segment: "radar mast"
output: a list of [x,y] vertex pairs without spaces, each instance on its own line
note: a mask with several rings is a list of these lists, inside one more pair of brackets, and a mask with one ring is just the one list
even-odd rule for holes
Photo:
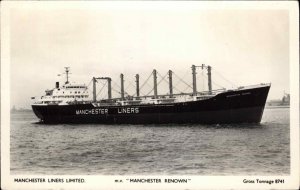
[[65,67],[66,79],[65,85],[66,84],[70,83],[69,82],[69,75],[70,67]]

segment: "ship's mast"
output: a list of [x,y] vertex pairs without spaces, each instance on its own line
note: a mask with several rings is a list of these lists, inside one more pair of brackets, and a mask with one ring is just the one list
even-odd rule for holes
[[211,71],[211,66],[207,66],[207,68],[208,74],[207,72],[208,76],[208,83],[209,93],[211,96],[212,92],[212,86]]
[[157,72],[154,68],[153,72],[154,86],[154,97],[156,100],[158,96],[157,95]]
[[168,71],[169,77],[169,92],[171,98],[173,95],[173,90],[172,77],[172,71],[170,70]]
[[201,67],[202,69],[206,68],[208,72],[207,74],[208,76],[208,89],[210,96],[212,93],[212,85],[211,70],[212,69],[211,66],[207,65],[209,66],[207,66],[203,64],[200,66],[198,66],[192,65],[193,82],[193,96],[196,96],[197,94],[196,76],[196,67]]
[[95,78],[97,77],[93,77],[93,102],[96,102],[96,83],[98,79],[107,80],[108,82],[108,99],[112,99],[111,86],[111,78],[109,77],[101,77]]
[[[197,67],[201,67],[203,69],[207,69],[208,81],[208,94],[211,95],[212,93],[212,81],[211,72],[212,68],[211,66],[202,64],[203,65],[199,66],[192,65],[192,72],[193,84],[192,89],[193,87],[193,91],[192,96],[197,96],[197,82],[196,71]],[[93,77],[93,102],[96,102],[96,83],[98,79],[105,80],[107,80],[108,84],[108,99],[112,99],[112,95],[111,78],[107,77],[99,77],[97,78]],[[152,97],[156,99],[158,98],[158,92],[157,75],[157,71],[154,69],[152,73],[153,77],[153,89],[154,93]],[[173,74],[172,70],[168,70],[169,82],[169,97],[171,98],[180,94],[173,94],[173,83],[172,78],[173,80]],[[125,100],[124,79],[124,75],[120,73],[121,90],[120,95],[121,93],[121,100]],[[139,78],[139,74],[135,74],[136,82],[136,97],[139,98],[140,96]],[[67,80],[66,83],[67,85],[68,81],[69,67],[65,67],[66,69]],[[192,94],[190,93],[184,93],[190,95]],[[151,75],[150,75],[146,82],[147,82]],[[147,94],[146,96],[142,96],[144,97],[148,97]]]
[[139,87],[139,74],[136,74],[136,96],[139,97],[140,96]]
[[97,80],[94,76],[93,78],[93,102],[96,102],[96,81],[97,83],[96,79]]
[[71,67],[65,67],[66,79],[65,85],[66,84],[70,83],[69,82],[69,68]]
[[193,96],[196,96],[197,92],[196,77],[196,66],[194,65],[192,65],[192,69],[193,83]]
[[111,86],[111,78],[108,77],[106,78],[108,82],[108,99],[112,99]]
[[121,99],[124,100],[124,75],[122,74],[120,74],[121,84]]
[[211,71],[211,66],[207,65],[209,66],[207,66],[203,64],[201,66],[202,69],[206,68],[208,72],[207,74],[208,76],[208,89],[210,96],[212,93],[212,86]]

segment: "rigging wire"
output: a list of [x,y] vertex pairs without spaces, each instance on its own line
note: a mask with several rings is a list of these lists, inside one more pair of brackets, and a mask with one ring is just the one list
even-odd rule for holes
[[[158,87],[160,83],[164,81],[168,84],[168,80],[167,82],[165,78],[169,75],[168,74],[167,72],[165,76],[162,76],[162,75],[158,73],[158,76],[162,78],[160,80],[157,85]],[[166,94],[167,94],[167,93],[166,92]]]
[[153,87],[146,95],[147,96],[154,91]]
[[205,87],[206,79],[205,81],[206,77],[204,76],[204,72],[202,68],[201,76],[202,74],[202,87],[203,91],[205,91]]
[[220,73],[214,69],[213,71],[226,81],[232,85],[232,86],[236,87],[238,86],[234,84],[234,83],[227,79]]
[[162,79],[158,82],[157,86],[163,81],[168,74],[168,73],[164,76],[160,75],[157,71],[158,76],[162,77],[160,78]]
[[[181,82],[179,81],[178,80],[177,84],[172,86],[173,88],[173,90],[175,90],[180,93],[183,93],[183,91],[178,89],[176,86]],[[166,80],[164,76],[163,79],[166,83],[168,83],[170,82]],[[186,72],[184,77],[183,78],[189,73],[187,72]],[[174,73],[173,70],[172,73]],[[180,78],[179,76],[178,78]],[[167,74],[168,74],[168,73],[167,72]],[[160,76],[161,76],[161,75],[160,74]],[[188,88],[189,88],[189,87],[188,86]]]
[[[168,74],[168,73],[164,76],[163,76],[157,72],[158,76],[162,77],[161,78],[159,82],[158,81],[157,86],[163,81],[165,80],[165,78]],[[153,89],[155,88],[151,87],[152,89],[145,95],[147,96],[155,90]]]
[[154,87],[150,85],[151,84],[146,83],[147,87],[151,88],[150,89]]
[[[128,82],[128,84],[126,88],[125,89],[129,89],[129,87],[131,87],[135,88],[135,86],[130,82]],[[124,92],[128,95],[130,94],[128,92]],[[124,90],[124,91],[125,91],[126,90]]]
[[112,88],[112,91],[116,92],[117,94],[121,94],[121,92],[116,90],[117,89]]
[[[105,86],[106,88],[107,82],[104,83],[104,84],[98,93],[97,92],[96,99],[100,93],[101,93],[104,88]],[[103,84],[102,81],[101,84]]]
[[151,73],[146,80],[147,81],[143,81],[145,82],[141,85],[140,90],[141,90],[148,81],[152,75],[153,73],[152,71]]
[[[189,71],[186,71],[186,72],[182,78],[184,78],[188,75],[186,74],[189,74]],[[177,86],[180,82],[180,79],[179,81],[173,86]],[[173,72],[172,72],[172,73],[176,74]],[[180,78],[179,76],[178,78]]]
[[[103,83],[102,81],[99,82],[103,85],[104,85],[101,89],[101,91],[100,89],[101,92],[104,88],[108,83],[107,81]],[[115,88],[111,87],[111,90],[118,94],[121,94],[120,91],[116,90]],[[113,82],[114,85],[118,83]],[[100,91],[99,93],[97,95],[96,98],[98,95],[99,94],[100,94]]]
[[179,78],[179,80],[188,86],[192,89],[194,88],[191,86],[182,79],[176,74],[174,73],[175,76]]
[[[111,89],[119,95],[122,94],[120,93],[122,92],[117,90],[113,88]],[[115,82],[112,84],[116,85],[120,90],[121,88],[122,87]],[[124,94],[130,95],[129,94],[125,89],[127,89],[127,86],[124,90]]]
[[119,86],[116,82],[112,81],[114,86],[118,86],[116,87],[121,88],[120,85]]
[[218,84],[219,83],[212,82],[213,84],[221,88],[225,88],[224,87]]
[[[166,76],[161,79],[163,80],[167,83],[168,83],[170,82],[165,79]],[[168,76],[168,73],[167,74]]]
[[[118,94],[118,95],[122,93],[121,92],[112,87],[111,86],[111,90]],[[118,83],[117,83],[112,80],[113,84],[113,86],[116,86],[120,89],[121,88],[119,84],[118,86]]]
[[90,81],[86,87],[88,87],[82,92],[84,93],[89,89],[88,86],[90,86],[90,85],[93,80],[94,79],[90,80]]
[[[205,91],[205,83],[207,83],[206,77],[203,71],[203,69],[201,73],[202,77],[202,81],[203,89],[202,87],[203,91]],[[223,88],[225,87],[217,83],[212,80],[212,85],[213,83],[216,87],[217,86],[221,88]],[[223,76],[218,73],[222,78],[226,80],[226,78],[222,77]],[[229,82],[231,81],[226,81]]]
[[173,85],[173,90],[177,90],[178,92],[182,93],[184,92],[180,90],[174,86]]
[[[151,89],[152,89],[150,92],[154,90],[153,86],[152,86],[148,83],[146,83],[147,86]],[[148,94],[150,93],[146,94],[146,96],[150,95]]]
[[188,89],[190,87],[186,87],[183,91],[180,92],[182,93]]

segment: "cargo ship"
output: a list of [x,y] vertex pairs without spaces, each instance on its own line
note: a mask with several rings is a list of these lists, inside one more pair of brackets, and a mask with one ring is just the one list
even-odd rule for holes
[[282,98],[280,99],[282,100],[270,100],[268,103],[267,101],[266,107],[269,108],[289,108],[290,106],[290,95],[289,93],[285,93],[284,91],[284,94]]
[[[44,123],[88,123],[111,124],[163,124],[174,123],[178,124],[183,123],[187,124],[191,123],[208,124],[237,123],[260,123],[271,83],[263,83],[256,85],[238,87],[235,89],[223,89],[212,90],[212,80],[211,73],[212,67],[203,64],[199,66],[192,65],[192,92],[173,93],[173,85],[172,76],[173,72],[170,69],[168,73],[168,93],[163,95],[158,95],[157,82],[157,72],[155,69],[151,74],[153,81],[153,95],[140,96],[139,75],[135,75],[136,91],[135,96],[125,96],[124,85],[124,75],[120,74],[120,97],[112,98],[112,88],[111,84],[112,80],[110,77],[93,77],[91,81],[92,83],[92,93],[88,92],[89,87],[84,84],[71,83],[69,80],[69,66],[65,69],[66,80],[61,87],[58,81],[55,84],[55,88],[45,91],[45,95],[38,97],[32,97],[34,100],[32,107],[34,114]],[[196,69],[199,67],[207,71],[208,91],[197,92],[197,86]],[[96,83],[100,80],[105,80],[107,84],[107,99],[97,100],[97,87]]]

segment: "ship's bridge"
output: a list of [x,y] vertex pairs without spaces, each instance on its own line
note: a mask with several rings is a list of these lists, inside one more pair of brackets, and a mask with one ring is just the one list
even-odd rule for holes
[[58,82],[57,82],[54,89],[48,90],[45,91],[45,95],[41,96],[37,100],[34,104],[58,104],[62,105],[64,104],[68,104],[71,102],[85,102],[90,101],[90,97],[87,86],[85,84],[67,83],[60,87]]

